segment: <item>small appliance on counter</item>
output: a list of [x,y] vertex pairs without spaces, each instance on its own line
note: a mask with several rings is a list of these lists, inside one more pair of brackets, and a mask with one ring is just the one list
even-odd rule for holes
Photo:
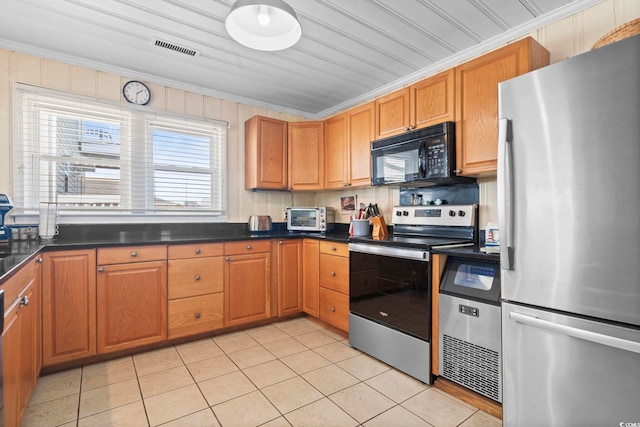
[[272,227],[272,220],[270,216],[266,215],[253,215],[249,217],[248,224],[250,231],[271,231]]
[[290,231],[299,231],[322,232],[331,231],[333,228],[335,217],[334,209],[331,207],[291,207],[287,209],[287,229]]
[[4,243],[8,243],[9,239],[11,236],[11,231],[5,224],[5,215],[13,208],[13,204],[11,200],[8,195],[4,194],[0,194],[0,244]]

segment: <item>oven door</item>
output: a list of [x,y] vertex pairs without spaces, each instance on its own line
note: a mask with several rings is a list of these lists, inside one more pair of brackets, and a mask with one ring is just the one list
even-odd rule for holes
[[425,341],[430,341],[431,329],[431,291],[429,251],[382,246],[374,244],[358,243],[350,243],[350,312],[354,315],[360,316]]

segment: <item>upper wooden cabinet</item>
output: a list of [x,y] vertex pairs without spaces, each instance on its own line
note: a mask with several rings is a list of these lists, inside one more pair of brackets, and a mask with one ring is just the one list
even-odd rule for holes
[[453,68],[428,78],[410,86],[410,125],[417,129],[448,121],[455,121],[455,72]]
[[324,121],[309,121],[307,122],[293,122],[288,124],[288,177],[290,190],[320,190],[324,188]]
[[352,186],[362,186],[371,184],[371,166],[370,143],[375,137],[375,103],[371,102],[361,106],[353,108],[347,111],[347,131],[349,168],[349,184]]
[[456,155],[458,175],[476,175],[486,173],[494,173],[497,169],[498,115],[498,83],[549,64],[549,52],[531,38],[526,38],[456,67]]
[[330,118],[325,121],[326,136],[325,141],[325,189],[335,189],[354,186],[370,185],[370,142],[374,139],[375,127],[375,103],[370,103],[362,105]]
[[345,112],[325,120],[325,189],[333,189],[346,187],[349,185],[347,168],[348,160],[347,121],[347,116]]
[[262,116],[255,116],[245,122],[245,189],[261,189],[282,190],[287,189],[288,182],[287,175],[287,122]]
[[379,98],[375,100],[376,118],[376,139],[383,138],[401,133],[409,130],[411,117],[410,114],[410,89],[407,87]]
[[383,138],[447,121],[455,121],[455,74],[454,69],[450,69],[416,83],[410,86],[379,98],[375,101],[377,122],[375,139]]

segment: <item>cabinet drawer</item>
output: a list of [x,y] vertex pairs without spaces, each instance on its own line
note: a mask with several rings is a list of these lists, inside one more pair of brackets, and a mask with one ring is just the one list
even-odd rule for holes
[[224,243],[224,255],[233,255],[248,254],[262,252],[270,252],[270,240],[249,240],[251,241],[246,241],[228,242]]
[[223,258],[221,257],[211,257],[192,259],[181,259],[168,261],[168,295],[169,299],[182,298],[219,292],[223,292]]
[[35,266],[35,259],[24,264],[12,277],[7,280],[0,286],[5,292],[4,299],[5,309],[9,308],[10,306],[19,296],[28,285],[28,284],[34,280]]
[[320,253],[335,255],[345,257],[349,257],[348,246],[346,243],[330,242],[326,241],[320,241]]
[[134,246],[122,247],[100,248],[97,251],[97,264],[102,265],[124,263],[134,262],[157,261],[167,260],[167,245],[156,245],[154,246]]
[[320,320],[348,333],[349,298],[347,295],[333,291],[328,289],[320,288],[319,302],[320,310]]
[[190,297],[224,291],[223,276],[223,262],[222,257],[208,257],[210,258],[186,259],[173,259],[169,261],[169,272],[168,276],[169,294],[169,299]]
[[169,245],[168,250],[168,259],[202,258],[207,257],[219,256],[223,255],[223,243],[201,243],[197,244],[191,244]]
[[328,255],[323,253],[320,256],[319,270],[320,274],[319,282],[320,286],[329,289],[349,295],[349,259],[344,257]]
[[224,298],[222,293],[213,294],[179,299],[169,301],[168,306],[168,337],[169,339],[197,334],[198,333],[206,332],[223,327],[223,310]]

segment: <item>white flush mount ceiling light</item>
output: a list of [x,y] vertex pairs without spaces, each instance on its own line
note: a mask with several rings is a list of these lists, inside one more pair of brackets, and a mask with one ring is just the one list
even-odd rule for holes
[[227,31],[231,37],[241,44],[253,49],[265,51],[274,51],[286,49],[294,45],[301,37],[301,27],[294,11],[288,4],[281,0],[237,0],[231,9],[225,23]]

